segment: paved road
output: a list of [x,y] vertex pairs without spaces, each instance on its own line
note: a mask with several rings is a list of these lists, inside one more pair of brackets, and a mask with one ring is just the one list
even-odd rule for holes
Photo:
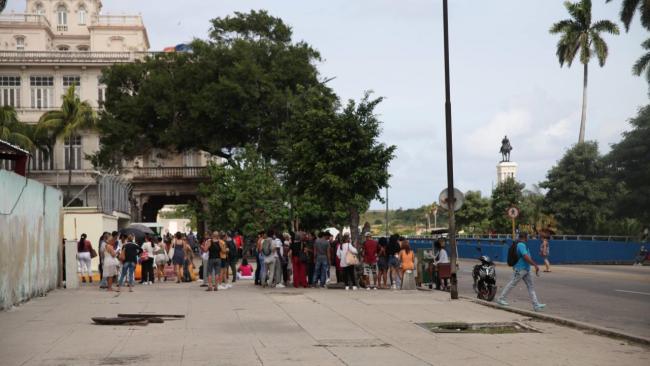
[[[558,265],[552,267],[552,273],[539,272],[541,277],[534,279],[539,300],[547,305],[546,313],[602,326],[650,338],[650,267],[626,266],[616,266]],[[460,291],[462,295],[475,296],[472,288],[471,269],[475,263],[464,259],[461,263]],[[511,293],[508,300],[512,306],[529,310],[532,308],[525,285],[522,281]],[[500,291],[510,279],[511,269],[504,264],[498,264],[497,269],[497,284]]]

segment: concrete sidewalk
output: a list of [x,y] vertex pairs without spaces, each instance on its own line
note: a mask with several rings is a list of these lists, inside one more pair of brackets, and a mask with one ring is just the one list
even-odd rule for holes
[[[43,298],[38,298],[10,311],[0,313],[0,364],[5,365],[351,365],[556,365],[650,365],[650,349],[548,323],[532,321],[522,316],[460,300],[451,302],[447,293],[410,291],[357,291],[302,289],[262,289],[240,281],[234,288],[217,292],[206,292],[196,284],[180,284],[164,283],[151,286],[137,286],[134,293],[106,293],[91,285],[78,290],[58,290]],[[507,321],[523,321],[542,333],[484,335],[480,334],[433,334],[414,323],[447,321],[484,322]],[[149,312],[186,314],[186,319],[145,326],[99,326],[91,323],[91,316],[114,316],[119,312]]]

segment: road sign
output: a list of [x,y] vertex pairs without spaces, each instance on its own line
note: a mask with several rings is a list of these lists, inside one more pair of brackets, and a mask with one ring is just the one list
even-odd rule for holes
[[[462,192],[458,189],[454,189],[454,199],[455,201],[453,207],[453,211],[458,211],[462,206],[464,202],[464,196]],[[449,205],[448,200],[448,190],[444,189],[439,196],[439,202],[443,209],[448,209]]]
[[508,216],[513,219],[517,218],[519,216],[520,212],[518,208],[514,206],[508,208],[507,213]]

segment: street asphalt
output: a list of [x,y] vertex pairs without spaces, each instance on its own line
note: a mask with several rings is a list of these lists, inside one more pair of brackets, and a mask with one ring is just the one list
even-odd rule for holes
[[[650,267],[607,265],[557,265],[551,267],[552,272],[548,273],[540,272],[540,277],[535,277],[534,282],[539,300],[547,305],[545,313],[597,325],[643,337],[650,338]],[[459,291],[461,295],[475,296],[472,286],[471,272],[475,263],[466,259],[461,262],[459,277]],[[510,293],[508,300],[511,306],[528,310],[533,310],[526,287],[523,281]],[[497,275],[498,295],[511,277],[512,269],[504,264],[497,264]]]

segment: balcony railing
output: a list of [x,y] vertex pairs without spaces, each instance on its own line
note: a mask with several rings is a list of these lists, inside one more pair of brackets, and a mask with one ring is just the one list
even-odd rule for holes
[[92,25],[107,26],[116,26],[114,25],[123,26],[127,25],[132,26],[142,26],[144,25],[141,17],[136,15],[100,15],[93,18]]
[[206,167],[135,167],[133,170],[133,177],[136,179],[156,179],[179,178],[202,178],[206,177]]
[[0,14],[0,24],[5,23],[38,24],[46,26],[51,29],[50,23],[44,15],[36,14]]
[[157,54],[153,52],[105,52],[49,51],[0,51],[0,63],[30,63],[51,64],[68,63],[101,64],[126,63]]

